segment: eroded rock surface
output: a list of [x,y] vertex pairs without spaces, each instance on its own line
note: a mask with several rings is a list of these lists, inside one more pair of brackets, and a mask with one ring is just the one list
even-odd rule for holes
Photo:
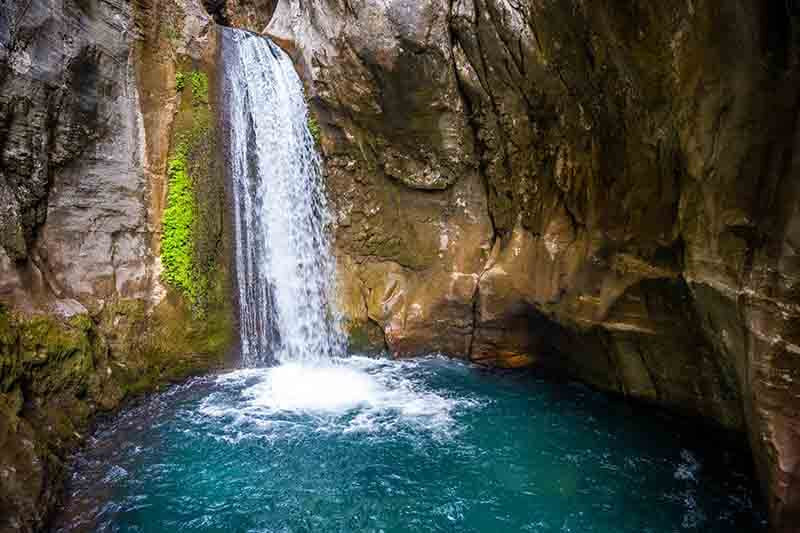
[[493,366],[545,365],[602,387],[709,418],[730,428],[747,429],[776,529],[793,532],[800,521],[800,257],[800,130],[797,126],[800,97],[800,16],[793,4],[739,2],[633,3],[478,0],[408,0],[318,1],[281,0],[266,32],[294,55],[322,129],[330,193],[336,212],[336,237],[344,312],[361,340],[379,339],[374,328],[382,328],[388,349],[399,356],[438,350]]
[[235,27],[248,28],[252,31],[259,32],[264,30],[270,21],[277,4],[277,0],[202,0],[203,5],[218,24]]
[[167,158],[194,113],[210,114],[214,102],[181,95],[176,86],[179,70],[213,73],[216,49],[213,22],[198,0],[84,1],[25,0],[0,3],[0,531],[32,531],[41,528],[59,497],[67,454],[82,441],[93,414],[115,408],[126,398],[221,363],[231,336],[231,314],[224,288],[226,268],[222,182],[213,175],[213,158],[203,161],[204,173],[196,175],[198,245],[194,253],[219,273],[204,302],[190,301],[161,281],[160,243],[162,219],[167,187]]
[[[799,13],[792,2],[554,2],[538,0],[169,0],[32,2],[0,3],[0,300],[10,308],[0,312],[0,488],[0,528],[29,530],[43,521],[65,451],[80,440],[81,425],[93,411],[116,406],[127,393],[210,364],[207,358],[225,344],[225,312],[211,316],[212,332],[198,327],[183,301],[160,282],[160,222],[166,199],[166,167],[179,133],[190,133],[211,102],[179,95],[180,73],[214,73],[214,19],[270,35],[294,56],[320,129],[330,195],[333,203],[341,305],[355,348],[390,350],[399,357],[437,351],[492,366],[542,365],[610,390],[704,417],[748,433],[776,531],[795,531],[800,518],[800,244]],[[204,255],[212,265],[225,252],[207,244],[225,241],[218,199],[203,206]],[[153,338],[186,340],[178,348],[201,356],[189,361]],[[201,172],[200,187],[211,197],[220,196],[214,177]],[[213,169],[200,153],[193,166]]]

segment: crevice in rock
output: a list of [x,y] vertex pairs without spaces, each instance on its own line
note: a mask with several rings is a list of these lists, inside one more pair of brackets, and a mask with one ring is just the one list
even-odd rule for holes
[[38,251],[34,250],[29,253],[30,263],[38,272],[47,289],[52,294],[58,298],[63,298],[63,292],[56,282],[53,279],[53,275],[47,267],[46,262],[40,258]]
[[472,307],[471,314],[472,322],[470,327],[468,347],[466,355],[468,360],[472,360],[474,342],[477,334],[479,321],[478,321],[480,289],[480,282],[483,272],[478,277],[472,299]]
[[[369,314],[369,310],[367,302],[367,297],[362,292],[363,303],[365,307],[366,315],[368,322],[374,324],[381,332],[383,340],[383,346],[384,350],[388,353],[390,349],[386,335],[385,328],[376,320]],[[369,289],[370,293],[372,292],[372,289]]]
[[[477,171],[484,189],[487,213],[491,228],[490,245],[490,255],[478,276],[472,298],[471,321],[468,346],[466,355],[468,359],[472,359],[474,343],[479,325],[479,311],[480,283],[483,276],[488,269],[498,236],[497,228],[491,206],[491,186],[487,175],[486,160],[487,147],[480,140],[480,124],[476,121],[477,114],[467,94],[457,68],[454,51],[455,47],[460,46],[456,33],[452,26],[454,0],[449,1],[447,30],[450,47],[450,61],[457,91],[467,118],[467,123],[470,128],[473,142],[473,152],[477,155],[478,166]],[[465,52],[464,56],[468,62],[469,60]]]
[[353,8],[350,0],[344,0],[344,4],[346,12],[355,19],[358,20],[358,16],[357,11]]
[[461,42],[458,33],[458,29],[453,27],[452,1],[451,1],[447,27],[451,51],[450,56],[456,76],[456,83],[460,96],[465,108],[468,112],[468,121],[473,131],[474,140],[477,150],[480,172],[486,186],[489,214],[495,236],[500,232],[492,210],[493,197],[497,197],[500,193],[492,184],[488,174],[487,156],[490,148],[480,141],[481,124],[477,121],[478,109],[472,104],[459,75],[453,51],[457,45],[464,53],[465,60],[470,63],[491,108],[492,119],[494,123],[493,132],[498,136],[498,150],[501,156],[503,170],[507,178],[513,181],[513,172],[508,148],[510,141],[500,121],[501,117],[500,109],[492,90],[489,80],[489,70],[483,50],[484,46],[481,40],[480,23],[482,12],[477,2],[474,4],[475,12],[475,21],[470,21],[475,40],[480,69],[476,68]]
[[[525,101],[528,113],[534,108],[533,103],[529,100],[528,91],[517,83],[517,79],[524,80],[525,76],[523,50],[522,52],[521,38],[518,39],[518,43],[519,57],[516,56],[497,21],[499,15],[491,8],[491,4],[486,4],[486,12],[496,35],[498,42],[502,44],[507,56],[511,58],[511,63],[505,58],[504,64],[505,69],[508,74],[509,81],[507,82],[500,76],[499,81],[504,82],[507,87],[512,90]],[[514,74],[509,67],[511,65],[517,70]],[[519,12],[514,6],[509,6]]]
[[621,366],[617,361],[616,349],[615,351],[611,342],[610,335],[606,332],[598,329],[598,337],[602,345],[601,353],[605,356],[607,365],[609,369],[609,373],[613,373],[614,383],[609,383],[610,390],[615,390],[621,394],[625,394],[624,381],[620,373]]
[[218,25],[230,26],[230,21],[228,17],[226,8],[227,0],[203,0],[203,5],[208,13]]
[[[485,155],[488,149],[480,140],[480,124],[476,121],[477,114],[466,92],[456,64],[454,52],[455,47],[460,45],[451,24],[452,16],[453,0],[450,0],[449,6],[447,30],[450,47],[450,61],[455,81],[456,88],[467,118],[467,124],[470,128],[473,142],[473,152],[477,155],[478,165],[477,170],[483,184],[487,205],[487,212],[491,227],[491,244],[493,248],[497,235],[496,225],[490,203],[491,188],[486,170]],[[465,52],[464,57],[468,59]]]
[[660,387],[653,371],[648,363],[646,353],[642,348],[640,342],[636,341],[635,344],[637,354],[646,373],[654,394],[656,402],[661,399]]
[[[361,303],[363,307],[367,322],[375,325],[380,330],[383,341],[383,348],[388,354],[389,350],[389,346],[384,327],[374,318],[370,315],[368,302],[371,297],[373,289],[367,286],[363,279],[359,270],[356,270],[355,277],[361,286],[359,293],[361,297]],[[364,263],[359,263],[360,265]]]

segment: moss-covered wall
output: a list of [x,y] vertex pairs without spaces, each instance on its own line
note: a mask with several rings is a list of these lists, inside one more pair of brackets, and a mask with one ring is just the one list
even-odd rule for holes
[[[39,0],[33,1],[31,13],[50,13],[50,23],[86,32],[82,39],[106,38],[104,52],[117,51],[126,91],[116,85],[100,96],[91,91],[96,79],[81,78],[93,97],[115,105],[101,140],[91,149],[102,157],[78,159],[48,200],[38,204],[47,217],[40,234],[51,239],[38,241],[32,263],[8,276],[11,267],[0,249],[0,531],[39,531],[59,497],[68,453],[83,441],[94,415],[173,381],[226,365],[234,336],[229,263],[231,245],[225,213],[225,190],[216,134],[215,78],[217,55],[216,28],[200,3],[189,0],[154,0],[150,2],[107,2],[97,8],[97,19]],[[136,31],[115,35],[103,28],[92,34],[105,9],[116,9]],[[71,86],[65,88],[67,99],[55,93],[64,113],[86,100]],[[52,133],[65,127],[54,119],[49,125]],[[96,159],[115,163],[100,169]],[[57,260],[61,257],[78,258],[66,264]],[[80,136],[84,130],[72,129],[70,135]]]
[[82,442],[96,413],[116,408],[124,401],[164,385],[225,364],[225,351],[230,342],[229,312],[218,308],[199,321],[181,305],[165,302],[152,311],[140,300],[119,300],[108,305],[104,311],[96,315],[78,314],[65,319],[46,314],[26,315],[0,305],[0,471],[7,474],[0,477],[0,530],[27,531],[46,520],[49,511],[59,498],[69,452]]
[[161,256],[163,267],[162,280],[190,301],[195,315],[204,316],[210,307],[223,305],[228,281],[226,263],[223,259],[226,249],[224,236],[225,218],[225,203],[223,173],[217,157],[218,147],[209,78],[209,74],[187,63],[176,73],[175,84],[180,100],[175,119],[167,168],[167,199],[162,222]]

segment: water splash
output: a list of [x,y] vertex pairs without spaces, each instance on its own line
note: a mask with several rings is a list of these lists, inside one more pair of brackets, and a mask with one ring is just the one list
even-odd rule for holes
[[223,74],[222,86],[223,102],[227,115],[228,173],[232,191],[236,247],[235,256],[239,309],[241,351],[245,367],[262,366],[271,358],[280,362],[317,362],[342,353],[344,344],[335,312],[330,304],[334,265],[326,232],[329,218],[315,143],[307,125],[308,117],[302,84],[288,56],[269,40],[243,31],[225,28],[222,32]]
[[[233,442],[243,438],[279,438],[287,429],[292,433],[298,429],[289,421],[310,416],[314,421],[313,432],[380,434],[387,438],[400,438],[409,431],[416,436],[418,431],[435,440],[450,439],[458,433],[454,412],[481,408],[481,403],[467,396],[458,397],[419,383],[414,371],[419,362],[395,361],[355,356],[326,364],[308,365],[289,362],[276,367],[238,370],[218,377],[215,383],[224,389],[203,399],[200,412],[203,416],[224,420],[225,433],[220,438]],[[427,359],[428,367],[436,363]]]

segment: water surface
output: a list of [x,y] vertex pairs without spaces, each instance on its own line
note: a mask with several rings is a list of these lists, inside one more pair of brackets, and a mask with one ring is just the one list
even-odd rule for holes
[[273,368],[247,369],[191,381],[152,398],[101,427],[76,463],[67,505],[56,531],[187,532],[447,531],[472,532],[709,532],[758,531],[762,525],[745,459],[728,449],[701,449],[689,431],[652,411],[643,412],[581,386],[549,383],[536,378],[486,372],[461,363],[435,358],[405,362],[354,357],[318,365],[288,364]]

